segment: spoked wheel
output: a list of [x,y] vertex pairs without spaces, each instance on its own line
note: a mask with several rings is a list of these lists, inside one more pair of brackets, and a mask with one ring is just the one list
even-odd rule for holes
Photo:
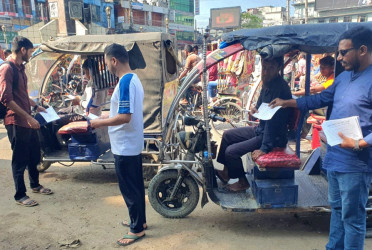
[[[233,128],[242,127],[245,125],[242,121],[242,108],[238,104],[231,102],[227,102],[220,106],[223,106],[227,108],[225,110],[221,110],[218,115],[222,117],[226,118],[226,122],[216,121],[211,121],[211,125],[215,132],[219,134],[220,135],[222,135],[225,130],[228,130]],[[217,106],[219,105],[215,105],[213,106]]]
[[154,209],[156,211],[163,216],[169,218],[181,218],[185,217],[193,211],[197,205],[199,200],[199,192],[198,185],[192,177],[188,176],[184,177],[183,181],[180,185],[178,190],[173,199],[169,199],[172,192],[177,181],[178,175],[178,171],[164,171],[157,174],[151,181],[149,185],[148,191],[148,195],[150,203]]

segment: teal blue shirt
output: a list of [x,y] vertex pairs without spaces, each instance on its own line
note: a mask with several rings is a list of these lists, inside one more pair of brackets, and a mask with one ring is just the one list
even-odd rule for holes
[[364,140],[371,146],[363,149],[362,151],[354,151],[351,149],[342,148],[338,145],[332,147],[327,144],[327,152],[324,161],[324,166],[327,170],[341,172],[372,172],[372,84],[372,64],[363,71],[356,73],[352,71],[345,71],[339,75],[331,86],[319,94],[305,97],[296,100],[298,107],[301,111],[305,111],[327,106],[333,103],[333,107],[329,120],[355,116],[359,116],[361,129],[363,134]]

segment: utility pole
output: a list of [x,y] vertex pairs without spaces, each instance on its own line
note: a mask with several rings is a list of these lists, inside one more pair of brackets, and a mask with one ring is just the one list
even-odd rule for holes
[[129,24],[129,28],[132,32],[133,28],[133,15],[132,4],[132,0],[130,0],[129,3],[129,17],[130,15],[129,22],[130,22]]
[[287,23],[290,24],[290,0],[287,0]]
[[44,13],[44,7],[43,3],[39,3],[40,12],[43,24],[45,24]]
[[309,23],[308,22],[308,0],[305,0],[305,24]]

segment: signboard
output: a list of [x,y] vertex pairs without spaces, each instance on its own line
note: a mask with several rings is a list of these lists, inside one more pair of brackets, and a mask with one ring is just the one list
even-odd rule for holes
[[330,10],[343,8],[356,7],[361,6],[372,5],[372,1],[370,0],[346,0],[348,1],[342,0],[330,0],[326,1],[322,0],[316,0],[315,3],[315,10],[319,11],[326,10]]
[[180,24],[173,23],[169,23],[169,29],[179,31],[194,32],[194,27],[192,26],[188,26]]
[[132,9],[141,10],[143,10],[144,6],[143,7],[143,3],[135,2],[130,3],[132,4]]
[[49,2],[49,7],[50,19],[57,19],[58,17],[58,2]]
[[125,21],[125,17],[123,16],[118,16],[118,23],[124,23]]
[[200,1],[199,0],[195,0],[194,7],[194,14],[196,15],[200,15]]
[[211,15],[211,20],[210,27],[213,29],[234,28],[240,27],[241,21],[241,8],[239,5],[238,7],[218,8],[214,8],[210,10],[211,12],[210,17]]

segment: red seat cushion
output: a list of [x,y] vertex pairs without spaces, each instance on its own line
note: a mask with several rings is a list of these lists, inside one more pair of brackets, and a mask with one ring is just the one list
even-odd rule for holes
[[87,133],[89,130],[88,122],[86,121],[79,121],[75,122],[72,122],[62,127],[58,130],[58,134],[76,134]]
[[301,161],[293,151],[288,147],[286,148],[275,148],[270,152],[260,157],[256,160],[256,163],[259,167],[264,168],[292,168],[297,169],[301,166]]

